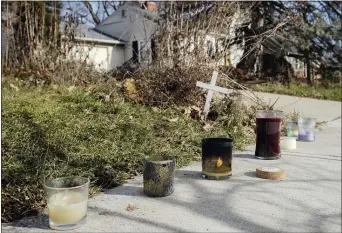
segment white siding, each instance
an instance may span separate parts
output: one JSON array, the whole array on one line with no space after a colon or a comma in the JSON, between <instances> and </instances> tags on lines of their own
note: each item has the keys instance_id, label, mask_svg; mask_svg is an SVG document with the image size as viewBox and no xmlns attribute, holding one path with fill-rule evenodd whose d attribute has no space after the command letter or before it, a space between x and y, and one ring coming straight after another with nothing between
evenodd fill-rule
<instances>
[{"instance_id":1,"label":"white siding","mask_svg":"<svg viewBox=\"0 0 342 233\"><path fill-rule=\"evenodd\" d=\"M117 67L122 65L125 62L124 57L124 50L122 46L113 46L111 49L111 59L110 68L113 69L117 68Z\"/></svg>"},{"instance_id":2,"label":"white siding","mask_svg":"<svg viewBox=\"0 0 342 233\"><path fill-rule=\"evenodd\" d=\"M112 15L96 27L99 31L102 31L109 35L113 36L120 40L128 42L127 43L124 49L124 60L125 62L131 59L133 55L132 46L133 41L143 41L146 45L145 49L151 52L151 45L150 41L151 37L155 30L157 25L151 20L146 17L142 11L135 6L136 2L131 4L126 4L122 6ZM152 60L152 53L150 52L148 60L150 63ZM126 10L126 17L122 17L122 10Z\"/></svg>"},{"instance_id":3,"label":"white siding","mask_svg":"<svg viewBox=\"0 0 342 233\"><path fill-rule=\"evenodd\" d=\"M151 43L151 38L157 27L157 25L152 21L142 16L138 16L136 20L133 21L132 34L131 39L130 37L131 44L131 46L133 41L144 41L144 43L146 47L144 49L148 51L149 51L149 55L148 62L152 62ZM132 56L132 52L131 54L129 60ZM139 46L139 50L141 49Z\"/></svg>"},{"instance_id":4,"label":"white siding","mask_svg":"<svg viewBox=\"0 0 342 233\"><path fill-rule=\"evenodd\" d=\"M244 42L241 46L241 44L235 44L231 46L230 45L229 52L230 63L232 67L236 68L239 63L242 59L244 52Z\"/></svg>"},{"instance_id":5,"label":"white siding","mask_svg":"<svg viewBox=\"0 0 342 233\"><path fill-rule=\"evenodd\" d=\"M93 64L98 71L108 71L118 66L122 65L124 60L123 51L123 46L103 45L94 45L82 44L74 47L70 54L70 58L74 58L74 59L83 61L86 60L88 64Z\"/></svg>"},{"instance_id":6,"label":"white siding","mask_svg":"<svg viewBox=\"0 0 342 233\"><path fill-rule=\"evenodd\" d=\"M129 38L126 38L130 41L126 44L125 48L124 57L125 62L129 60L133 57L133 52L132 45L133 41L144 41L145 45L146 45L145 49L148 51L152 51L151 50L151 37L155 29L155 25L152 21L142 18L136 18L130 25L130 32L131 34ZM149 55L149 62L153 61L152 60L152 53L150 52ZM139 50L141 49L140 47L140 43L138 43L139 45Z\"/></svg>"},{"instance_id":7,"label":"white siding","mask_svg":"<svg viewBox=\"0 0 342 233\"><path fill-rule=\"evenodd\" d=\"M124 49L124 60L125 62L132 58L133 54L132 43L128 44L127 44Z\"/></svg>"}]
</instances>

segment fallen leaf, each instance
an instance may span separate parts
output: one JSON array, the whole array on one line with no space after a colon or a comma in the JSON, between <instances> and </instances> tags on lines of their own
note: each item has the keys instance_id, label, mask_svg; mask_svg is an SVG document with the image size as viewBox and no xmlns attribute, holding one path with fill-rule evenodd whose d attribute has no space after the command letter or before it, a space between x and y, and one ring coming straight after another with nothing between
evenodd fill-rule
<instances>
[{"instance_id":1,"label":"fallen leaf","mask_svg":"<svg viewBox=\"0 0 342 233\"><path fill-rule=\"evenodd\" d=\"M71 86L67 88L69 92L70 90L70 92L73 91L76 87L75 86Z\"/></svg>"},{"instance_id":2,"label":"fallen leaf","mask_svg":"<svg viewBox=\"0 0 342 233\"><path fill-rule=\"evenodd\" d=\"M110 100L110 96L109 95L105 95L104 101L107 102L111 101Z\"/></svg>"},{"instance_id":3,"label":"fallen leaf","mask_svg":"<svg viewBox=\"0 0 342 233\"><path fill-rule=\"evenodd\" d=\"M172 118L174 119L169 119L170 122L177 122L178 120L178 118Z\"/></svg>"},{"instance_id":4,"label":"fallen leaf","mask_svg":"<svg viewBox=\"0 0 342 233\"><path fill-rule=\"evenodd\" d=\"M204 130L206 131L210 131L213 127L213 125L207 124L206 123L203 127Z\"/></svg>"},{"instance_id":5,"label":"fallen leaf","mask_svg":"<svg viewBox=\"0 0 342 233\"><path fill-rule=\"evenodd\" d=\"M15 91L19 91L19 88L13 84L10 84L10 87L14 89Z\"/></svg>"},{"instance_id":6,"label":"fallen leaf","mask_svg":"<svg viewBox=\"0 0 342 233\"><path fill-rule=\"evenodd\" d=\"M128 204L127 208L125 209L128 211L134 211L138 208L134 205Z\"/></svg>"}]
</instances>

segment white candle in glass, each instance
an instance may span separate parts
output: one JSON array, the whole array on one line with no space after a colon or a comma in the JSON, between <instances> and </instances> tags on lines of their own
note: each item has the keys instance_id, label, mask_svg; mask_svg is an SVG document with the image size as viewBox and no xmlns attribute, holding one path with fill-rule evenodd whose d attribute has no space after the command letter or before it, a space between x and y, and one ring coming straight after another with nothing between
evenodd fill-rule
<instances>
[{"instance_id":1,"label":"white candle in glass","mask_svg":"<svg viewBox=\"0 0 342 233\"><path fill-rule=\"evenodd\" d=\"M57 193L54 195L52 195L48 201L48 205L49 217L51 221L55 224L65 225L70 224L74 224L81 220L86 216L87 208L87 198L82 193L72 192L67 193Z\"/></svg>"},{"instance_id":2,"label":"white candle in glass","mask_svg":"<svg viewBox=\"0 0 342 233\"><path fill-rule=\"evenodd\" d=\"M285 138L281 138L280 143L280 145L281 149L288 150L296 149L296 139L291 137L283 137Z\"/></svg>"}]
</instances>

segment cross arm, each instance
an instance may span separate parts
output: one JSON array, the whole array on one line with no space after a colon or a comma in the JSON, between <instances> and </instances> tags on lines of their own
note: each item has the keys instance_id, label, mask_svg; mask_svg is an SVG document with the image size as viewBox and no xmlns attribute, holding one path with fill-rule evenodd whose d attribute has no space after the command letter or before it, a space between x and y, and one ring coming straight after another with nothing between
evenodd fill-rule
<instances>
[{"instance_id":1,"label":"cross arm","mask_svg":"<svg viewBox=\"0 0 342 233\"><path fill-rule=\"evenodd\" d=\"M230 94L234 91L226 88L225 88L217 86L216 86L209 84L198 81L197 80L196 86L199 87L210 90L221 93L229 95Z\"/></svg>"}]
</instances>

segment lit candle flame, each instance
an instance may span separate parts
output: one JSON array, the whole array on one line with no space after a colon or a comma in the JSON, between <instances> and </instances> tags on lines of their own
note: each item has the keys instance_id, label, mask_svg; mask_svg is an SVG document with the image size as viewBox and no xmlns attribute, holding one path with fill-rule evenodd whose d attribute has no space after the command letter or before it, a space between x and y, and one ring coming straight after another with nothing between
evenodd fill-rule
<instances>
[{"instance_id":1,"label":"lit candle flame","mask_svg":"<svg viewBox=\"0 0 342 233\"><path fill-rule=\"evenodd\" d=\"M216 167L220 167L223 163L222 159L219 157L216 165L218 166Z\"/></svg>"}]
</instances>

